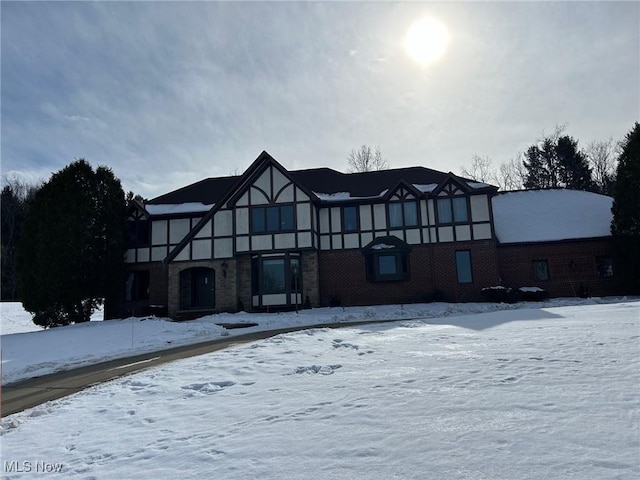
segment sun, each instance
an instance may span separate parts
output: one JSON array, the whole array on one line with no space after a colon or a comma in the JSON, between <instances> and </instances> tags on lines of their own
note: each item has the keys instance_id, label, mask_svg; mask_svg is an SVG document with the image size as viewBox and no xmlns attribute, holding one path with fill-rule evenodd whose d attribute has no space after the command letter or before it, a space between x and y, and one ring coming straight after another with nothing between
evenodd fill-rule
<instances>
[{"instance_id":1,"label":"sun","mask_svg":"<svg viewBox=\"0 0 640 480\"><path fill-rule=\"evenodd\" d=\"M432 18L424 18L413 23L408 30L404 40L404 45L410 57L415 61L426 66L438 60L444 53L448 44L449 36L447 29L443 23L436 19Z\"/></svg>"}]
</instances>

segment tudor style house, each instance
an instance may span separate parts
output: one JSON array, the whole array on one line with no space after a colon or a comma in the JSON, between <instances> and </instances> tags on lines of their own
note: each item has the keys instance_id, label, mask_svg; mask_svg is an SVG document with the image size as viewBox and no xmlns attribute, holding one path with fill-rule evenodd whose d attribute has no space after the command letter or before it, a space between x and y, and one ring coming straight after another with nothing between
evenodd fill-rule
<instances>
[{"instance_id":1,"label":"tudor style house","mask_svg":"<svg viewBox=\"0 0 640 480\"><path fill-rule=\"evenodd\" d=\"M543 287L553 295L575 295L580 285L594 294L620 293L622 286L616 278L608 224L594 236L589 232L557 238L558 234L535 239L530 232L539 221L545 222L544 213L528 220L509 208L500 206L506 212L497 220L496 206L518 204L520 192L498 194L497 187L422 167L414 167L363 173L345 174L326 168L289 171L264 151L242 175L206 179L146 202L131 204L128 220L129 248L126 260L129 272L121 301L112 303L107 310L107 317L156 313L178 318L190 318L210 312L293 308L305 304L313 306L420 302L433 300L462 301L481 300L481 288L498 285ZM512 235L509 224L516 219L520 222L519 235ZM530 198L528 204L539 202L540 198Z\"/></svg>"}]
</instances>

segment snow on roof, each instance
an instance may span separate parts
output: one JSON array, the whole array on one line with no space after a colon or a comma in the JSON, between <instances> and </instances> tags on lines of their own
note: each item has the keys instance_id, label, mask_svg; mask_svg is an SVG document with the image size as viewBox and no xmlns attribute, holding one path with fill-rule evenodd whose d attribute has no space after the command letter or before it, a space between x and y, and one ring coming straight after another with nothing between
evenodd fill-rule
<instances>
[{"instance_id":1,"label":"snow on roof","mask_svg":"<svg viewBox=\"0 0 640 480\"><path fill-rule=\"evenodd\" d=\"M162 215L188 213L199 213L208 211L214 206L196 202L191 203L171 204L146 204L145 207L149 214L154 215Z\"/></svg>"},{"instance_id":2,"label":"snow on roof","mask_svg":"<svg viewBox=\"0 0 640 480\"><path fill-rule=\"evenodd\" d=\"M480 189L490 187L494 187L491 185L486 183L480 182L467 182L467 185L471 188L476 189Z\"/></svg>"},{"instance_id":3,"label":"snow on roof","mask_svg":"<svg viewBox=\"0 0 640 480\"><path fill-rule=\"evenodd\" d=\"M613 198L589 192L561 189L552 190L536 190L499 193L492 200L496 236L501 243L536 242L609 236L612 217L611 209Z\"/></svg>"},{"instance_id":4,"label":"snow on roof","mask_svg":"<svg viewBox=\"0 0 640 480\"><path fill-rule=\"evenodd\" d=\"M379 250L384 249L392 249L396 248L396 246L387 244L385 243L380 243L371 247L371 249Z\"/></svg>"},{"instance_id":5,"label":"snow on roof","mask_svg":"<svg viewBox=\"0 0 640 480\"><path fill-rule=\"evenodd\" d=\"M336 202L349 200L354 199L379 198L383 196L387 193L388 189L387 189L377 194L379 195L362 197L352 196L350 192L338 192L330 194L317 192L313 192L320 200L325 201L334 201Z\"/></svg>"},{"instance_id":6,"label":"snow on roof","mask_svg":"<svg viewBox=\"0 0 640 480\"><path fill-rule=\"evenodd\" d=\"M413 184L413 188L414 187L418 190L424 193L427 192L431 192L439 185L436 183L432 183L424 185L417 184Z\"/></svg>"}]
</instances>

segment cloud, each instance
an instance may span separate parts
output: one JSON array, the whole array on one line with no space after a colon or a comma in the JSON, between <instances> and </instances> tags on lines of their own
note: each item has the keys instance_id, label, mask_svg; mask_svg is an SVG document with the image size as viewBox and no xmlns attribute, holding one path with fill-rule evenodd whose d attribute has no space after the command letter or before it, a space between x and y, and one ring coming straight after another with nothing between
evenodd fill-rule
<instances>
[{"instance_id":1,"label":"cloud","mask_svg":"<svg viewBox=\"0 0 640 480\"><path fill-rule=\"evenodd\" d=\"M244 169L265 148L288 168L330 167L345 170L348 151L362 144L378 145L393 167L421 164L441 170L455 170L476 154L491 156L496 163L508 160L546 129L567 121L569 131L583 142L624 135L638 117L640 54L637 3L550 4L546 3L454 4L206 2L109 2L29 3L9 2L2 5L2 169L29 172L56 171L77 157L111 166L127 188L150 198L199 179ZM449 28L452 40L446 55L430 69L422 69L409 60L401 45L408 24L426 13L437 15Z\"/></svg>"}]
</instances>

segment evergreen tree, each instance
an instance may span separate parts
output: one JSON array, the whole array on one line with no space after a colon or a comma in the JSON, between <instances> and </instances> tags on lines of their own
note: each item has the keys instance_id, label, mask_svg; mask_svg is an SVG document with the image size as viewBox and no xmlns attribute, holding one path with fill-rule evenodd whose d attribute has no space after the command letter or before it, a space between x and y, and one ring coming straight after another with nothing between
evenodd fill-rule
<instances>
[{"instance_id":1,"label":"evergreen tree","mask_svg":"<svg viewBox=\"0 0 640 480\"><path fill-rule=\"evenodd\" d=\"M25 221L18 254L19 288L24 308L33 314L35 324L47 327L87 321L95 309L105 298L114 294L121 284L126 246L125 217L125 197L119 181L107 167L101 167L95 172L85 160L78 160L55 174L37 193Z\"/></svg>"},{"instance_id":2,"label":"evergreen tree","mask_svg":"<svg viewBox=\"0 0 640 480\"><path fill-rule=\"evenodd\" d=\"M618 159L617 178L613 191L613 204L612 208L613 218L611 228L619 255L623 262L624 270L628 273L629 283L635 292L640 292L640 146L640 123L636 122L633 128L627 135L622 145L622 151Z\"/></svg>"},{"instance_id":3,"label":"evergreen tree","mask_svg":"<svg viewBox=\"0 0 640 480\"><path fill-rule=\"evenodd\" d=\"M527 171L524 184L525 188L564 188L580 190L593 190L595 186L592 177L592 173L585 154L578 149L578 142L570 136L565 135L561 136L558 130L554 136L546 137L536 144L529 147L525 153L523 164Z\"/></svg>"},{"instance_id":4,"label":"evergreen tree","mask_svg":"<svg viewBox=\"0 0 640 480\"><path fill-rule=\"evenodd\" d=\"M18 277L16 265L17 250L29 204L38 187L27 183L15 178L3 178L4 185L2 189L0 202L1 206L1 230L1 300L6 301L14 301L18 299Z\"/></svg>"}]
</instances>

